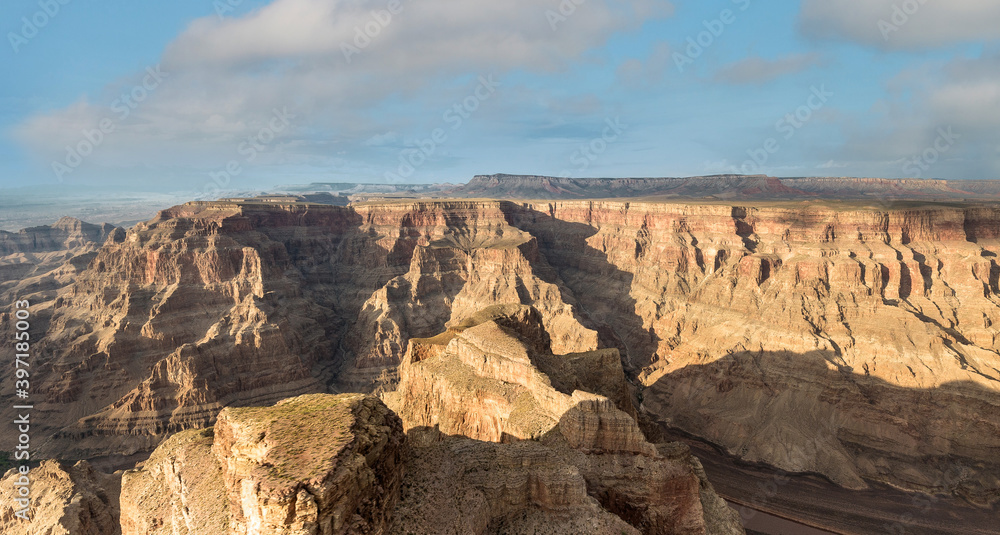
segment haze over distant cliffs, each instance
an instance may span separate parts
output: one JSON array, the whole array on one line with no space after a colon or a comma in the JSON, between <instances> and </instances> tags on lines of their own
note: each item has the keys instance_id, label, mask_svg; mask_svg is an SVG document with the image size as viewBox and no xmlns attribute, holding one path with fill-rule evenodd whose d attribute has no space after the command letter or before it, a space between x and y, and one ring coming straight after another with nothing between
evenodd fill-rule
<instances>
[{"instance_id":1,"label":"haze over distant cliffs","mask_svg":"<svg viewBox=\"0 0 1000 535\"><path fill-rule=\"evenodd\" d=\"M666 197L699 199L710 198L725 200L879 200L1000 200L1000 180L943 180L831 177L779 178L762 175L724 175L678 178L577 178L495 174L475 176L468 184L459 187L450 193L467 197L515 199L584 199Z\"/></svg>"}]
</instances>

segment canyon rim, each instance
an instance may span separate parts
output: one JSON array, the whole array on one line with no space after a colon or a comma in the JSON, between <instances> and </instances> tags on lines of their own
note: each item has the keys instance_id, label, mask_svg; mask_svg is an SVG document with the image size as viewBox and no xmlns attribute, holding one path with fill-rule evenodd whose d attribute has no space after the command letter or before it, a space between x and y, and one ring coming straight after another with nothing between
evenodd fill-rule
<instances>
[{"instance_id":1,"label":"canyon rim","mask_svg":"<svg viewBox=\"0 0 1000 535\"><path fill-rule=\"evenodd\" d=\"M493 176L441 194L449 198L381 198L323 204L292 195L185 203L127 229L72 220L2 235L2 298L31 302L31 383L39 394L31 412L32 455L43 463L33 469L33 522L57 533L568 533L743 533L741 516L774 515L837 531L836 511L858 496L882 495L886 509L857 516L867 529L898 525L913 533L943 532L936 512L949 509L969 516L956 533L984 533L1000 499L1000 374L998 360L1000 208L974 191L970 200L908 198L872 203L864 181L841 200L800 190L785 200L657 199L634 198L519 200L521 188L569 197L538 177ZM825 512L798 517L794 500L761 491L768 479L812 484L835 497ZM13 508L17 468L4 477L3 532L26 533ZM893 517L913 499L935 504L934 515ZM730 178L763 198L778 179ZM17 435L4 434L0 450L17 452ZM698 460L704 446L713 450L708 471ZM5 325L17 325L16 311L4 312ZM19 410L3 408L4 419L17 420ZM717 474L725 483L721 495L711 485ZM5 395L16 378L4 370Z\"/></svg>"}]
</instances>

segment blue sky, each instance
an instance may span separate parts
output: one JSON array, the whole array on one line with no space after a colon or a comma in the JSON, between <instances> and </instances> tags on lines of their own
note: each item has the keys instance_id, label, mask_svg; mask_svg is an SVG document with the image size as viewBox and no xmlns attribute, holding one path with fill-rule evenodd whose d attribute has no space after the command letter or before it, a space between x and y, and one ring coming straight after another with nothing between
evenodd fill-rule
<instances>
[{"instance_id":1,"label":"blue sky","mask_svg":"<svg viewBox=\"0 0 1000 535\"><path fill-rule=\"evenodd\" d=\"M1000 4L991 0L807 0L779 2L756 0L679 1L530 0L484 3L455 0L180 0L165 2L10 0L0 5L0 26L6 38L0 54L0 185L108 186L123 190L161 190L211 193L316 181L465 182L474 174L499 172L578 176L682 176L739 172L791 176L844 176L1000 178Z\"/></svg>"}]
</instances>

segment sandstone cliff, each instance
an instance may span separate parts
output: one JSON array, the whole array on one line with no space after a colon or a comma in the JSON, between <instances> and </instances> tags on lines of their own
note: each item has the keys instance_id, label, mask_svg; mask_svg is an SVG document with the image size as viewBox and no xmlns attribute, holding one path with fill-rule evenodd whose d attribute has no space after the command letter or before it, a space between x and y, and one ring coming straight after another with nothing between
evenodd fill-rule
<instances>
[{"instance_id":1,"label":"sandstone cliff","mask_svg":"<svg viewBox=\"0 0 1000 535\"><path fill-rule=\"evenodd\" d=\"M792 471L820 473L847 487L863 487L870 478L906 488L960 493L980 502L997 500L1000 481L994 453L1000 445L998 339L997 251L1000 210L992 207L913 206L905 209L878 210L852 205L739 207L708 205L596 202L527 204L511 209L511 223L537 237L546 258L577 297L582 316L601 319L602 344L620 348L631 371L645 385L643 409L665 422L711 441L748 460L761 461ZM946 470L963 467L961 480L943 477Z\"/></svg>"},{"instance_id":2,"label":"sandstone cliff","mask_svg":"<svg viewBox=\"0 0 1000 535\"><path fill-rule=\"evenodd\" d=\"M642 402L639 414L708 440L749 461L761 461L790 471L818 473L852 489L878 481L908 489L958 493L982 504L1000 499L1000 356L1000 263L1000 211L993 205L820 202L807 203L555 202L444 201L368 203L342 207L303 204L197 203L176 207L128 231L114 231L100 250L72 262L39 304L37 376L40 454L80 457L149 451L173 431L211 425L222 406L263 404L302 393L392 387L394 371L410 342L453 329L470 352L478 342L463 322L493 304L531 304L550 337L550 355L591 355L601 364L616 348ZM584 378L577 371L548 375L554 390L565 397L573 393L558 377ZM553 423L550 417L519 429L528 435ZM8 436L0 436L0 449L11 449ZM497 362L516 370L518 358ZM384 384L372 384L385 369Z\"/></svg>"},{"instance_id":3,"label":"sandstone cliff","mask_svg":"<svg viewBox=\"0 0 1000 535\"><path fill-rule=\"evenodd\" d=\"M45 331L54 301L61 290L70 284L85 270L97 251L108 238L124 231L108 224L92 225L73 218L62 218L53 225L28 228L16 233L0 231L0 302L9 304L16 300L29 300L36 317L32 320L38 334ZM7 312L5 308L0 317L6 325Z\"/></svg>"},{"instance_id":4,"label":"sandstone cliff","mask_svg":"<svg viewBox=\"0 0 1000 535\"><path fill-rule=\"evenodd\" d=\"M177 434L160 446L141 468L125 473L122 485L122 534L127 535L228 533L232 535L382 533L398 497L402 474L403 434L398 419L376 399L360 395L309 395L285 400L272 407L225 409L213 431L188 431Z\"/></svg>"},{"instance_id":5,"label":"sandstone cliff","mask_svg":"<svg viewBox=\"0 0 1000 535\"><path fill-rule=\"evenodd\" d=\"M708 533L742 533L738 516L717 497L687 449L677 444L656 446L648 442L630 412L634 413L617 351L559 356L551 354L550 340L538 312L529 307L507 305L488 308L440 336L424 340L413 340L400 368L398 390L382 395L388 405L399 413L411 437L416 437L413 458L415 484L405 485L395 524L420 533L483 533L504 532L613 533L620 531L653 534ZM430 509L413 502L428 494L441 506ZM509 443L502 447L468 440Z\"/></svg>"},{"instance_id":6,"label":"sandstone cliff","mask_svg":"<svg viewBox=\"0 0 1000 535\"><path fill-rule=\"evenodd\" d=\"M64 465L54 461L43 461L40 466L32 469L28 475L31 481L31 506L28 512L29 522L16 516L14 500L16 496L14 484L19 474L13 468L0 481L0 531L5 535L120 535L119 513L120 474L106 474L96 471L84 460L71 465Z\"/></svg>"}]
</instances>

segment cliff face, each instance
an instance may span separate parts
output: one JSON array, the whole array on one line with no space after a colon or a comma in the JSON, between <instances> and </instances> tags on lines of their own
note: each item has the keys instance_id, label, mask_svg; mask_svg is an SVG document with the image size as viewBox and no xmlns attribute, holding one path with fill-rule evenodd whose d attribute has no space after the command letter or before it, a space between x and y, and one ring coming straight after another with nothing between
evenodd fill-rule
<instances>
[{"instance_id":1,"label":"cliff face","mask_svg":"<svg viewBox=\"0 0 1000 535\"><path fill-rule=\"evenodd\" d=\"M169 432L212 424L222 406L263 404L297 394L339 389L391 389L395 370L410 341L452 330L456 337L442 344L414 344L414 351L458 360L483 349L479 327L466 323L482 309L495 304L532 305L549 349L524 349L561 397L572 396L572 381L589 382L619 351L626 377L641 387L642 405L635 411L716 443L736 455L789 470L821 473L847 487L862 487L870 479L912 489L957 492L979 502L996 500L1000 486L1000 363L1000 300L1000 210L993 206L899 204L887 209L848 203L721 204L597 202L530 203L457 201L359 204L350 207L211 203L184 204L126 232L114 231L98 252L74 263L70 286L53 288L38 306L36 386L39 390L41 453L84 457L153 449ZM523 358L490 359L494 368L524 380L508 396L487 392L507 414L501 428L485 410L456 431L492 440L506 433L541 434L556 417L518 424L518 396L538 391ZM415 368L410 379L458 396L439 374L420 376ZM565 364L586 356L588 365L562 371L545 368L544 358L559 355ZM620 395L601 392L623 410Z\"/></svg>"},{"instance_id":2,"label":"cliff face","mask_svg":"<svg viewBox=\"0 0 1000 535\"><path fill-rule=\"evenodd\" d=\"M30 472L31 506L27 514L29 522L17 516L15 498L19 497L15 483L19 476L16 469L9 471L0 481L0 532L6 535L114 535L120 534L119 515L120 473L114 475L97 472L84 460L68 466L54 461L44 461Z\"/></svg>"},{"instance_id":3,"label":"cliff face","mask_svg":"<svg viewBox=\"0 0 1000 535\"><path fill-rule=\"evenodd\" d=\"M232 203L193 203L162 212L156 219L113 236L76 276L73 284L38 311L52 320L39 342L41 371L34 381L44 395L45 424L54 436L42 453L82 457L149 450L167 433L210 424L222 406L266 403L302 393L324 391L332 381L350 390L370 390L382 370L396 366L410 336L429 336L485 305L523 301L537 306L545 323L558 333L553 343L560 352L595 348L598 334L581 325L551 269L538 259L537 243L531 237L507 224L499 204L459 202L406 205L367 205L363 207L244 205Z\"/></svg>"},{"instance_id":4,"label":"cliff face","mask_svg":"<svg viewBox=\"0 0 1000 535\"><path fill-rule=\"evenodd\" d=\"M485 309L437 337L410 340L410 347L399 369L400 382L395 392L385 394L386 403L402 417L405 428L430 427L448 435L460 435L482 441L503 442L539 438L562 422L561 429L575 447L651 454L652 450L630 415L635 413L617 350L604 350L556 356L552 354L552 344L539 312L531 307L516 305L499 305ZM601 381L588 382L597 376Z\"/></svg>"},{"instance_id":5,"label":"cliff face","mask_svg":"<svg viewBox=\"0 0 1000 535\"><path fill-rule=\"evenodd\" d=\"M108 238L124 231L110 225L92 225L73 218L64 218L52 225L29 228L16 233L0 231L0 301L11 304L16 300L27 300L32 304L33 322L37 333L43 332L46 328L54 301L61 290L70 284L85 270L97 251ZM6 309L0 316L6 324Z\"/></svg>"},{"instance_id":6,"label":"cliff face","mask_svg":"<svg viewBox=\"0 0 1000 535\"><path fill-rule=\"evenodd\" d=\"M90 224L74 218L64 217L52 225L28 228L16 233L0 231L0 256L6 256L18 253L33 254L74 249L104 242L107 238L117 227L106 223L101 225Z\"/></svg>"},{"instance_id":7,"label":"cliff face","mask_svg":"<svg viewBox=\"0 0 1000 535\"><path fill-rule=\"evenodd\" d=\"M272 407L224 409L213 431L186 431L175 435L159 447L140 469L124 473L122 488L122 534L129 535L227 533L233 535L382 533L398 497L402 474L403 435L398 418L376 399L360 395L311 395L285 400Z\"/></svg>"},{"instance_id":8,"label":"cliff face","mask_svg":"<svg viewBox=\"0 0 1000 535\"><path fill-rule=\"evenodd\" d=\"M414 443L415 482L406 486L393 525L426 533L494 533L498 532L595 533L638 532L652 534L743 533L737 514L720 503L689 451L677 444L654 445L647 441L636 420L616 350L559 356L550 353L550 341L537 311L529 307L505 305L490 307L438 337L413 341L399 371L398 390L382 395L389 406L399 413ZM413 487L430 490L437 507L429 509ZM500 446L475 441L512 443ZM442 517L440 509L453 511Z\"/></svg>"},{"instance_id":9,"label":"cliff face","mask_svg":"<svg viewBox=\"0 0 1000 535\"><path fill-rule=\"evenodd\" d=\"M926 207L884 212L814 207L742 207L608 203L523 204L511 213L512 224L537 236L545 256L579 297L581 313L604 321L603 342L620 349L644 386L644 408L666 422L721 445L748 460L763 461L791 471L814 471L848 487L865 487L864 478L882 480L901 487L958 491L983 502L997 499L997 466L989 459L1000 445L1000 422L995 417L1000 388L997 278L1000 273L996 259L1000 210L993 208ZM943 470L963 466L966 476L945 490Z\"/></svg>"}]
</instances>

